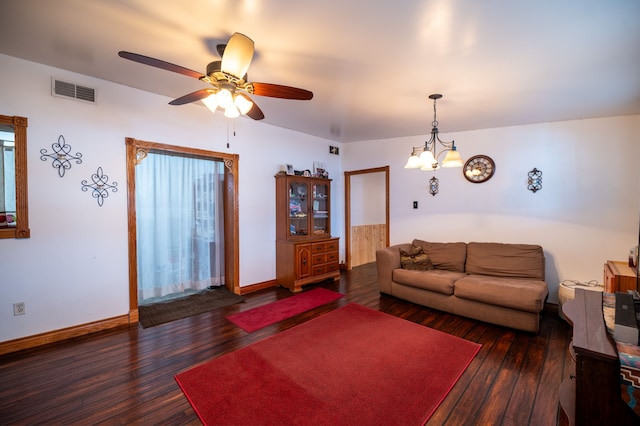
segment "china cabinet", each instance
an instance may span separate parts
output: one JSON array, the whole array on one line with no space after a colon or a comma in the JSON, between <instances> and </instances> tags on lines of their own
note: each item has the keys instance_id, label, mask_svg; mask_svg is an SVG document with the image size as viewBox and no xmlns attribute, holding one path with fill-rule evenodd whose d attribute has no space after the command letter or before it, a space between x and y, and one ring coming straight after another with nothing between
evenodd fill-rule
<instances>
[{"instance_id":1,"label":"china cabinet","mask_svg":"<svg viewBox=\"0 0 640 426\"><path fill-rule=\"evenodd\" d=\"M300 291L303 285L328 279L339 279L338 238L332 238L330 229L331 217L330 203L331 179L289 175L276 175L276 280L278 284L295 292Z\"/></svg>"}]
</instances>

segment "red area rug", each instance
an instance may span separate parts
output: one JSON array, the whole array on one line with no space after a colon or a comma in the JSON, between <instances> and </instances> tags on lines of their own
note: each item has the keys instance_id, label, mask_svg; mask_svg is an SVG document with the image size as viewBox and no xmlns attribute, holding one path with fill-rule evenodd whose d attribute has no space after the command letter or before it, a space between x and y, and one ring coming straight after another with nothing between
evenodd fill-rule
<instances>
[{"instance_id":1,"label":"red area rug","mask_svg":"<svg viewBox=\"0 0 640 426\"><path fill-rule=\"evenodd\" d=\"M252 332L314 308L325 304L343 297L343 294L335 292L322 288L317 288L297 295L285 298L269 304L246 311L227 316L227 319L240 327L247 332Z\"/></svg>"},{"instance_id":2,"label":"red area rug","mask_svg":"<svg viewBox=\"0 0 640 426\"><path fill-rule=\"evenodd\" d=\"M460 377L482 346L475 343L352 303L295 327L176 375L177 381L202 422L206 425L391 425L422 425L427 421Z\"/></svg>"}]
</instances>

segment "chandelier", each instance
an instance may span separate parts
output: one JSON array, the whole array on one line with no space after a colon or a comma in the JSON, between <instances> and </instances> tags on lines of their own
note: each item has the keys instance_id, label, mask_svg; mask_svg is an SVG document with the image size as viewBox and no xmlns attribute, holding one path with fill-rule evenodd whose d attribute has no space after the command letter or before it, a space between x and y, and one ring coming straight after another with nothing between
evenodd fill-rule
<instances>
[{"instance_id":1,"label":"chandelier","mask_svg":"<svg viewBox=\"0 0 640 426\"><path fill-rule=\"evenodd\" d=\"M439 137L438 122L436 118L436 101L443 96L440 94L433 94L428 97L433 100L434 118L432 123L432 127L430 139L425 142L424 146L413 147L411 154L404 168L411 169L419 168L421 170L429 170L433 171L443 167L463 167L463 161L455 146L455 141L447 142L442 141ZM446 153L442 163L437 159ZM438 148L438 143L443 148Z\"/></svg>"}]
</instances>

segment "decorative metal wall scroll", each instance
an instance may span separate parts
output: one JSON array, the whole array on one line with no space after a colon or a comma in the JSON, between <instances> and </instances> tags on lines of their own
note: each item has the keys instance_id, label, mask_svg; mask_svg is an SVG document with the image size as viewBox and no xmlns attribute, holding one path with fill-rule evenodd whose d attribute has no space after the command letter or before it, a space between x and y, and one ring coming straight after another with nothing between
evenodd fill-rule
<instances>
[{"instance_id":1,"label":"decorative metal wall scroll","mask_svg":"<svg viewBox=\"0 0 640 426\"><path fill-rule=\"evenodd\" d=\"M535 168L528 172L528 189L535 193L542 188L542 172L536 168Z\"/></svg>"},{"instance_id":2,"label":"decorative metal wall scroll","mask_svg":"<svg viewBox=\"0 0 640 426\"><path fill-rule=\"evenodd\" d=\"M433 196L435 196L439 191L439 180L434 175L429 181L429 193Z\"/></svg>"},{"instance_id":3,"label":"decorative metal wall scroll","mask_svg":"<svg viewBox=\"0 0 640 426\"><path fill-rule=\"evenodd\" d=\"M58 142L51 145L53 152L48 154L46 149L41 149L40 152L42 161L46 161L48 157L52 159L52 167L58 170L59 177L64 177L65 171L71 168L71 161L75 160L78 165L82 163L81 159L82 155L81 153L76 153L75 156L69 154L71 150L71 146L67 144L62 134L58 138Z\"/></svg>"},{"instance_id":4,"label":"decorative metal wall scroll","mask_svg":"<svg viewBox=\"0 0 640 426\"><path fill-rule=\"evenodd\" d=\"M99 206L103 206L104 199L108 197L109 191L113 192L117 192L117 181L110 184L108 183L109 179L107 175L103 173L102 167L98 167L97 172L91 176L91 184L86 180L82 180L82 191L86 192L91 188L91 194L93 198L96 198Z\"/></svg>"}]
</instances>

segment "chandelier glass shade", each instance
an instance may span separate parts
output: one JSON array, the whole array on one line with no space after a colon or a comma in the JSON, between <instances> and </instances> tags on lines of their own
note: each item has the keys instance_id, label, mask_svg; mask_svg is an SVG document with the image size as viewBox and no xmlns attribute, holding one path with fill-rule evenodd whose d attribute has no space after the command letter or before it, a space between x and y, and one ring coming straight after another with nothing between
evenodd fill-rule
<instances>
[{"instance_id":1,"label":"chandelier glass shade","mask_svg":"<svg viewBox=\"0 0 640 426\"><path fill-rule=\"evenodd\" d=\"M433 99L434 116L430 138L425 142L424 146L413 147L411 154L404 168L411 169L429 170L433 171L443 167L462 167L464 163L455 145L455 141L447 142L440 140L439 136L438 123L436 116L436 101L443 96L440 94L431 94L428 99ZM446 153L441 163L438 159L445 153Z\"/></svg>"}]
</instances>

